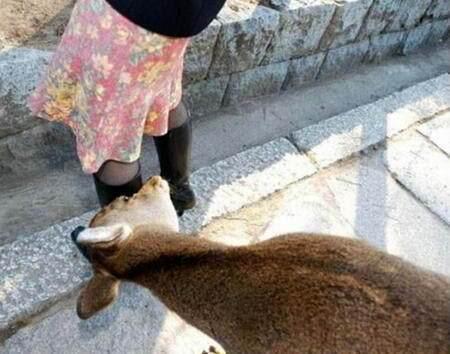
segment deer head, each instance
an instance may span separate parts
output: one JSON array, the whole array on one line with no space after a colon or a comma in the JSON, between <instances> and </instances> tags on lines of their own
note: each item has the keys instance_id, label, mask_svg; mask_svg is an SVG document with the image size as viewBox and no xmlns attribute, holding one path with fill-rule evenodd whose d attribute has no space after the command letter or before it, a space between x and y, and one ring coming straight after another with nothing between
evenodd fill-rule
<instances>
[{"instance_id":1,"label":"deer head","mask_svg":"<svg viewBox=\"0 0 450 354\"><path fill-rule=\"evenodd\" d=\"M113 302L118 295L120 281L114 272L120 272L120 267L125 267L134 261L128 252L132 243L134 250L139 249L139 242L145 241L144 238L150 238L155 234L166 234L177 233L179 229L178 219L170 198L169 184L160 177L152 177L144 185L140 191L131 198L121 197L117 199L94 216L88 228L78 229L73 235L73 239L79 249L90 261L93 267L94 275L80 294L77 305L77 312L80 318L87 319ZM146 232L135 232L141 228L145 228Z\"/></svg>"}]
</instances>

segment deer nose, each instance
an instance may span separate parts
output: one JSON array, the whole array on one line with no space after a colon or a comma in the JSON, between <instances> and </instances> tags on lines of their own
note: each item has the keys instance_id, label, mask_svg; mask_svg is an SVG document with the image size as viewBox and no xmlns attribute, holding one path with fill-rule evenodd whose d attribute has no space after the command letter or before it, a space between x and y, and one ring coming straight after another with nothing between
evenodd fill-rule
<instances>
[{"instance_id":1,"label":"deer nose","mask_svg":"<svg viewBox=\"0 0 450 354\"><path fill-rule=\"evenodd\" d=\"M71 238L77 248L80 252L86 259L90 261L89 253L88 252L87 247L80 244L77 241L79 234L86 229L86 227L80 226L79 226L71 232Z\"/></svg>"}]
</instances>

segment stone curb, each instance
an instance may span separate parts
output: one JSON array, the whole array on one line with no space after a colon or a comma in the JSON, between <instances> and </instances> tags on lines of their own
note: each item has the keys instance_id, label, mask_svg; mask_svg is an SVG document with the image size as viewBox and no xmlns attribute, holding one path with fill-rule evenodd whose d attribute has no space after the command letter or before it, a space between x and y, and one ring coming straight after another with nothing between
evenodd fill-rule
<instances>
[{"instance_id":1,"label":"stone curb","mask_svg":"<svg viewBox=\"0 0 450 354\"><path fill-rule=\"evenodd\" d=\"M89 212L80 217L59 224L39 233L19 239L13 243L0 247L0 323L0 339L8 336L16 329L26 324L30 318L49 308L59 300L73 293L90 275L89 267L81 257L70 241L69 234L77 225L85 225L95 212ZM219 162L209 167L201 168L192 175L192 184L197 193L200 206L184 216L181 222L182 230L191 231L209 223L212 219L256 201L298 180L316 172L315 166L286 139L278 139L261 146L256 147Z\"/></svg>"},{"instance_id":2,"label":"stone curb","mask_svg":"<svg viewBox=\"0 0 450 354\"><path fill-rule=\"evenodd\" d=\"M418 122L450 109L450 75L445 74L438 77L416 85L374 103L360 107L303 129L292 134L293 141L301 151L305 151L317 164L321 169L335 162L347 157L398 133Z\"/></svg>"}]
</instances>

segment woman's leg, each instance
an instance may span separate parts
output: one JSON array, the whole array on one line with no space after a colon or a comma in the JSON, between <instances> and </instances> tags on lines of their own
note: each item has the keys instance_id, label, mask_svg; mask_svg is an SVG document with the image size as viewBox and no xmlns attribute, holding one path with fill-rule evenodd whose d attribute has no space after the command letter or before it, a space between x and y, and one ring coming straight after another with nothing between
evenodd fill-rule
<instances>
[{"instance_id":1,"label":"woman's leg","mask_svg":"<svg viewBox=\"0 0 450 354\"><path fill-rule=\"evenodd\" d=\"M98 172L94 174L94 178L96 189L100 204L102 207L107 205L119 196L126 196L130 197L140 190L142 186L142 180L139 160L131 163L125 163L111 160L104 163L101 167Z\"/></svg>"},{"instance_id":2,"label":"woman's leg","mask_svg":"<svg viewBox=\"0 0 450 354\"><path fill-rule=\"evenodd\" d=\"M178 107L171 111L169 115L169 131L166 135L154 138L160 164L161 172L161 176L169 182L171 189L171 195L172 201L180 217L185 210L193 208L196 202L194 193L189 184L189 179L191 167L192 126L189 118L189 114L184 104L182 102Z\"/></svg>"}]
</instances>

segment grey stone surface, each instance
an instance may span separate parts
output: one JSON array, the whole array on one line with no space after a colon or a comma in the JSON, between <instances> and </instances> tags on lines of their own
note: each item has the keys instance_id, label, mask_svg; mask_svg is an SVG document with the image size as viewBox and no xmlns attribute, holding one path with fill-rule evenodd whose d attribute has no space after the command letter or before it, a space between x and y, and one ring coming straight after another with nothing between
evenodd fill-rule
<instances>
[{"instance_id":1,"label":"grey stone surface","mask_svg":"<svg viewBox=\"0 0 450 354\"><path fill-rule=\"evenodd\" d=\"M0 53L0 121L2 122L0 128L0 138L17 133L40 123L37 119L31 116L25 102L26 99L35 87L44 72L50 56L49 52L30 49L23 49L19 48L2 51Z\"/></svg>"},{"instance_id":2,"label":"grey stone surface","mask_svg":"<svg viewBox=\"0 0 450 354\"><path fill-rule=\"evenodd\" d=\"M230 79L223 102L225 106L229 105L233 105L258 97L279 93L286 77L289 64L289 61L263 66L240 73L231 74Z\"/></svg>"},{"instance_id":3,"label":"grey stone surface","mask_svg":"<svg viewBox=\"0 0 450 354\"><path fill-rule=\"evenodd\" d=\"M319 0L310 1L306 3L294 0L289 3L288 8L284 8L280 14L280 24L267 50L263 63L271 63L283 61L311 54L317 51L321 39L330 22L335 10L335 5L325 3Z\"/></svg>"},{"instance_id":4,"label":"grey stone surface","mask_svg":"<svg viewBox=\"0 0 450 354\"><path fill-rule=\"evenodd\" d=\"M71 132L66 126L56 123L44 123L37 126L12 136L0 140L0 145L6 146L9 153L5 158L0 160L0 166L8 167L15 171L20 171L25 175L32 170L53 169L60 169L64 168L64 163L71 159L76 159L75 139Z\"/></svg>"},{"instance_id":5,"label":"grey stone surface","mask_svg":"<svg viewBox=\"0 0 450 354\"><path fill-rule=\"evenodd\" d=\"M373 61L378 62L390 56L402 54L405 42L407 35L401 31L396 33L390 33L382 35L376 36L370 39L370 44L368 54L366 59L371 62Z\"/></svg>"},{"instance_id":6,"label":"grey stone surface","mask_svg":"<svg viewBox=\"0 0 450 354\"><path fill-rule=\"evenodd\" d=\"M279 15L277 11L261 6L247 2L235 0L228 5L227 4L217 18L222 24L221 30L219 34L212 64L210 68L209 77L213 77L222 76L231 73L240 72L257 67L262 61L266 53L266 50L278 27Z\"/></svg>"},{"instance_id":7,"label":"grey stone surface","mask_svg":"<svg viewBox=\"0 0 450 354\"><path fill-rule=\"evenodd\" d=\"M333 192L327 185L328 173L320 173L305 180L293 184L279 193L270 204L268 208L271 212L269 221L261 235L258 235L257 241L261 241L284 234L298 232L324 234L351 237L357 237L351 224L342 216L339 206L336 202Z\"/></svg>"},{"instance_id":8,"label":"grey stone surface","mask_svg":"<svg viewBox=\"0 0 450 354\"><path fill-rule=\"evenodd\" d=\"M8 340L0 351L5 354L22 353L39 354L62 353L72 354L91 353L105 353L186 354L199 354L208 349L210 345L215 345L220 348L214 341L186 323L177 316L170 312L155 298L146 290L130 284L124 284L121 288L121 293L117 302L109 308L88 321L82 321L76 315L74 301L70 301L66 308L38 323L25 328Z\"/></svg>"},{"instance_id":9,"label":"grey stone surface","mask_svg":"<svg viewBox=\"0 0 450 354\"><path fill-rule=\"evenodd\" d=\"M286 78L282 88L284 90L295 89L299 88L307 83L314 81L316 79L325 58L325 53L320 53L318 54L312 55L304 58L296 59L290 61Z\"/></svg>"},{"instance_id":10,"label":"grey stone surface","mask_svg":"<svg viewBox=\"0 0 450 354\"><path fill-rule=\"evenodd\" d=\"M430 45L438 43L447 36L450 28L450 20L444 20L442 21L430 22L415 28L409 32L405 44L404 49L404 53L408 54L428 45Z\"/></svg>"},{"instance_id":11,"label":"grey stone surface","mask_svg":"<svg viewBox=\"0 0 450 354\"><path fill-rule=\"evenodd\" d=\"M221 24L216 20L214 20L207 29L206 29L198 35L191 39L191 42L186 51L184 65L184 82L187 83L204 80L206 77L213 58L214 50Z\"/></svg>"},{"instance_id":12,"label":"grey stone surface","mask_svg":"<svg viewBox=\"0 0 450 354\"><path fill-rule=\"evenodd\" d=\"M256 0L255 2L259 1L260 4L277 10L282 11L289 9L292 4L293 0Z\"/></svg>"},{"instance_id":13,"label":"grey stone surface","mask_svg":"<svg viewBox=\"0 0 450 354\"><path fill-rule=\"evenodd\" d=\"M356 159L328 172L327 185L331 190L334 196L334 203L337 204L343 216L353 228L358 236L376 246L425 268L450 276L450 228L406 191L393 179L383 165L383 154L379 151L372 156L361 159ZM397 153L388 149L387 153L393 156Z\"/></svg>"},{"instance_id":14,"label":"grey stone surface","mask_svg":"<svg viewBox=\"0 0 450 354\"><path fill-rule=\"evenodd\" d=\"M70 294L79 287L89 274L86 264L80 257L72 245L69 236L71 230L78 225L86 225L93 213L88 213L79 218L75 218L37 234L21 238L0 248L0 315L0 337L27 318L44 310L60 298ZM192 211L185 214L181 221L182 230L193 231L208 223L214 218L258 200L302 178L312 174L316 171L310 161L285 139L280 139L235 155L208 167L202 168L193 173L191 180L199 201L199 206Z\"/></svg>"},{"instance_id":15,"label":"grey stone surface","mask_svg":"<svg viewBox=\"0 0 450 354\"><path fill-rule=\"evenodd\" d=\"M439 116L434 118L428 122L423 124L417 128L419 132L427 137L436 145L446 153L450 156L450 111Z\"/></svg>"},{"instance_id":16,"label":"grey stone surface","mask_svg":"<svg viewBox=\"0 0 450 354\"><path fill-rule=\"evenodd\" d=\"M319 166L324 167L375 144L376 144L422 120L433 116L450 108L450 76L446 74L432 80L419 84L371 104L359 107L353 110L300 130L293 134L293 138L299 149L306 151Z\"/></svg>"},{"instance_id":17,"label":"grey stone surface","mask_svg":"<svg viewBox=\"0 0 450 354\"><path fill-rule=\"evenodd\" d=\"M374 0L372 5L360 30L358 37L360 39L364 39L382 33L395 17L400 7L402 0Z\"/></svg>"},{"instance_id":18,"label":"grey stone surface","mask_svg":"<svg viewBox=\"0 0 450 354\"><path fill-rule=\"evenodd\" d=\"M0 246L9 243L17 239L44 229L51 225L81 214L86 211L97 207L98 202L93 183L92 176L86 175L79 170L63 168L46 174L35 174L31 180L26 180L20 175L16 177L17 183L0 186L0 230Z\"/></svg>"},{"instance_id":19,"label":"grey stone surface","mask_svg":"<svg viewBox=\"0 0 450 354\"><path fill-rule=\"evenodd\" d=\"M369 41L367 40L361 42L334 49L332 49L328 52L319 74L319 79L333 77L349 71L353 69L364 61L369 48Z\"/></svg>"},{"instance_id":20,"label":"grey stone surface","mask_svg":"<svg viewBox=\"0 0 450 354\"><path fill-rule=\"evenodd\" d=\"M191 183L198 195L198 206L183 216L182 227L187 230L194 230L209 223L212 219L237 210L246 205L254 202L292 183L315 173L316 169L306 156L298 153L295 147L286 139L281 138L248 150L226 159L208 167L197 170L194 174Z\"/></svg>"},{"instance_id":21,"label":"grey stone surface","mask_svg":"<svg viewBox=\"0 0 450 354\"><path fill-rule=\"evenodd\" d=\"M185 89L183 95L186 104L193 116L200 116L217 111L222 107L222 103L229 80L229 76L224 76L216 78L197 82L188 85Z\"/></svg>"},{"instance_id":22,"label":"grey stone surface","mask_svg":"<svg viewBox=\"0 0 450 354\"><path fill-rule=\"evenodd\" d=\"M445 154L434 146L422 136L415 131L408 135L403 135L390 143L385 157L387 168L394 174L396 179L450 226L450 160L449 156Z\"/></svg>"},{"instance_id":23,"label":"grey stone surface","mask_svg":"<svg viewBox=\"0 0 450 354\"><path fill-rule=\"evenodd\" d=\"M85 223L91 214L86 214L80 218L76 218L62 224L54 226L43 232L35 234L33 236L20 239L13 243L0 248L0 292L0 336L6 331L35 314L44 310L62 298L71 294L90 274L90 269L71 242L70 237L70 231L77 226Z\"/></svg>"},{"instance_id":24,"label":"grey stone surface","mask_svg":"<svg viewBox=\"0 0 450 354\"><path fill-rule=\"evenodd\" d=\"M352 42L356 40L364 20L374 0L342 0L337 7L334 15L329 26L321 40L320 47L323 50L340 47Z\"/></svg>"},{"instance_id":25,"label":"grey stone surface","mask_svg":"<svg viewBox=\"0 0 450 354\"><path fill-rule=\"evenodd\" d=\"M433 0L432 3L427 12L427 15L432 16L436 18L444 18L442 17L450 16L450 4L449 0Z\"/></svg>"},{"instance_id":26,"label":"grey stone surface","mask_svg":"<svg viewBox=\"0 0 450 354\"><path fill-rule=\"evenodd\" d=\"M432 0L423 0L419 1L413 0L402 0L399 7L394 16L389 24L386 28L386 31L390 31L394 32L412 28L417 25L425 14L428 9L430 5Z\"/></svg>"}]
</instances>

